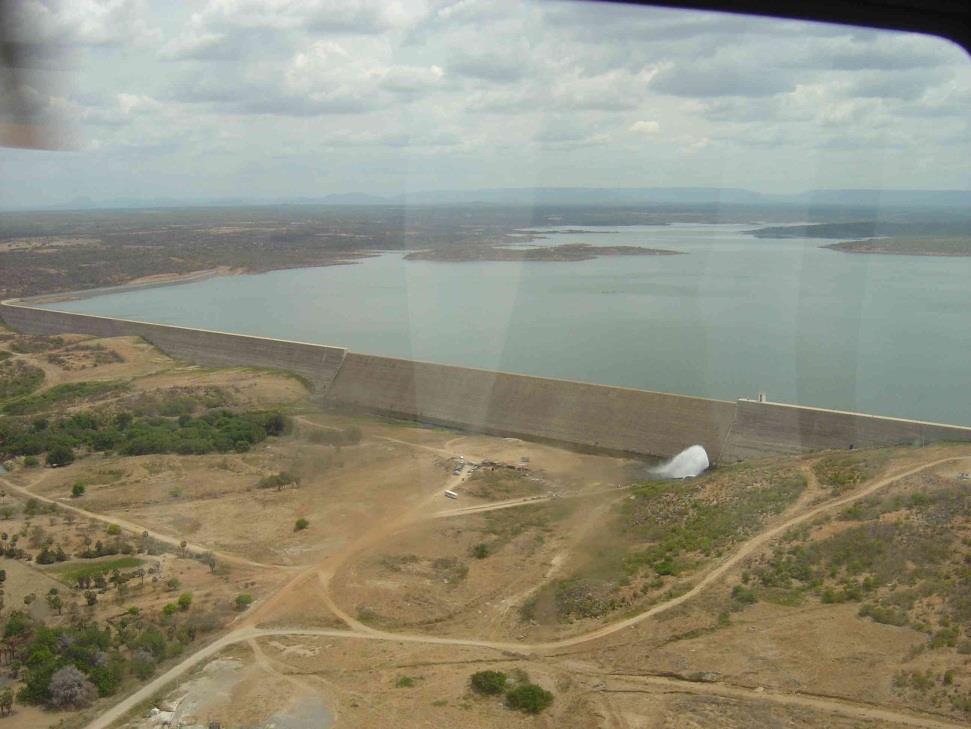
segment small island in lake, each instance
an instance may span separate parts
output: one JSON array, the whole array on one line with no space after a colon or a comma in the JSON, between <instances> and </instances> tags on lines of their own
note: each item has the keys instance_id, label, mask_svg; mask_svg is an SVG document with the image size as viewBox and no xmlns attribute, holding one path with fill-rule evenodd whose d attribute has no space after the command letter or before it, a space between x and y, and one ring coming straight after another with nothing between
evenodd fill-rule
<instances>
[{"instance_id":1,"label":"small island in lake","mask_svg":"<svg viewBox=\"0 0 971 729\"><path fill-rule=\"evenodd\" d=\"M416 260L450 262L496 261L535 261L562 262L583 261L608 256L645 256L682 255L677 251L647 248L638 246L595 246L587 244L565 244L556 246L528 248L513 248L497 246L458 246L442 247L412 252L405 256L405 260Z\"/></svg>"},{"instance_id":2,"label":"small island in lake","mask_svg":"<svg viewBox=\"0 0 971 729\"><path fill-rule=\"evenodd\" d=\"M892 237L847 241L830 244L822 247L848 253L898 255L964 257L971 256L971 237L938 238L902 237L897 238Z\"/></svg>"}]
</instances>

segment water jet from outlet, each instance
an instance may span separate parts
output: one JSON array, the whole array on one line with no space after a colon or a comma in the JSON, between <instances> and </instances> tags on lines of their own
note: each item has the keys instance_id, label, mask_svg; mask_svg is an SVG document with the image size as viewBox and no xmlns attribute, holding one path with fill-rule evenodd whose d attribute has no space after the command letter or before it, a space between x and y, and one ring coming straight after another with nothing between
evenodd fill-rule
<instances>
[{"instance_id":1,"label":"water jet from outlet","mask_svg":"<svg viewBox=\"0 0 971 729\"><path fill-rule=\"evenodd\" d=\"M699 475L709 468L710 464L708 456L704 447L700 445L692 445L679 453L668 461L652 470L652 475L659 478L676 479L691 478Z\"/></svg>"}]
</instances>

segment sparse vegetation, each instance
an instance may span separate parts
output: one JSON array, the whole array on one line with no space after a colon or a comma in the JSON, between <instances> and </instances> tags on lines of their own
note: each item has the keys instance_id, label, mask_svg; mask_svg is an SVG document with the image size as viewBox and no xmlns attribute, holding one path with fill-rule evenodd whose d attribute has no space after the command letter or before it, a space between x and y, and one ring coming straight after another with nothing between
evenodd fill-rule
<instances>
[{"instance_id":1,"label":"sparse vegetation","mask_svg":"<svg viewBox=\"0 0 971 729\"><path fill-rule=\"evenodd\" d=\"M470 679L471 688L476 692L485 695L497 695L505 692L507 681L507 676L504 672L491 670L486 670L473 673Z\"/></svg>"},{"instance_id":2,"label":"sparse vegetation","mask_svg":"<svg viewBox=\"0 0 971 729\"><path fill-rule=\"evenodd\" d=\"M336 446L347 445L355 445L361 442L362 436L361 430L356 426L352 426L345 428L325 428L323 427L311 429L307 435L308 442L319 444Z\"/></svg>"},{"instance_id":3,"label":"sparse vegetation","mask_svg":"<svg viewBox=\"0 0 971 729\"><path fill-rule=\"evenodd\" d=\"M839 494L861 484L877 475L883 469L887 454L883 451L861 451L850 454L829 456L817 461L813 466L813 471L821 484L830 488L834 494Z\"/></svg>"},{"instance_id":4,"label":"sparse vegetation","mask_svg":"<svg viewBox=\"0 0 971 729\"><path fill-rule=\"evenodd\" d=\"M123 362L124 358L115 351L99 343L92 344L78 344L67 347L60 351L46 354L44 359L49 363L69 371L74 371Z\"/></svg>"},{"instance_id":5,"label":"sparse vegetation","mask_svg":"<svg viewBox=\"0 0 971 729\"><path fill-rule=\"evenodd\" d=\"M3 412L8 415L24 415L49 411L84 401L93 401L105 398L125 390L129 387L127 383L108 381L95 381L89 382L66 383L54 386L40 393L19 398L8 402L3 408Z\"/></svg>"},{"instance_id":6,"label":"sparse vegetation","mask_svg":"<svg viewBox=\"0 0 971 729\"><path fill-rule=\"evenodd\" d=\"M299 484L299 479L291 473L285 471L266 476L260 479L257 484L257 487L262 489L269 488L275 488L278 490L291 485L295 486Z\"/></svg>"},{"instance_id":7,"label":"sparse vegetation","mask_svg":"<svg viewBox=\"0 0 971 729\"><path fill-rule=\"evenodd\" d=\"M530 479L527 474L511 468L500 468L493 470L484 468L476 471L466 482L466 490L470 496L491 500L502 500L529 496L543 493L544 489L539 483Z\"/></svg>"},{"instance_id":8,"label":"sparse vegetation","mask_svg":"<svg viewBox=\"0 0 971 729\"><path fill-rule=\"evenodd\" d=\"M531 683L527 683L508 690L506 697L506 702L510 708L532 714L538 714L550 706L553 701L553 694L539 686Z\"/></svg>"},{"instance_id":9,"label":"sparse vegetation","mask_svg":"<svg viewBox=\"0 0 971 729\"><path fill-rule=\"evenodd\" d=\"M27 395L39 387L44 380L44 371L39 368L18 360L0 362L0 402L22 397Z\"/></svg>"}]
</instances>

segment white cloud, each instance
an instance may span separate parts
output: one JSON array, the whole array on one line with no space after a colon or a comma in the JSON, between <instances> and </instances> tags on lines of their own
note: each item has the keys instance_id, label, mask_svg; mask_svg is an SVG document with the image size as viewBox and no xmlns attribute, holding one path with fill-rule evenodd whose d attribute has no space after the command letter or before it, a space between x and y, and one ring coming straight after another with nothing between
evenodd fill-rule
<instances>
[{"instance_id":1,"label":"white cloud","mask_svg":"<svg viewBox=\"0 0 971 729\"><path fill-rule=\"evenodd\" d=\"M657 121L651 120L640 120L635 122L630 126L628 131L647 136L657 136L660 132L660 125Z\"/></svg>"},{"instance_id":2,"label":"white cloud","mask_svg":"<svg viewBox=\"0 0 971 729\"><path fill-rule=\"evenodd\" d=\"M812 186L849 187L867 174L867 163L891 150L900 186L971 187L965 160L971 157L967 120L971 106L971 61L947 42L920 36L738 16L605 4L493 2L489 0L201 0L192 4L155 0L23 0L24 13L45 30L38 37L77 47L77 86L54 89L35 82L24 95L31 107L72 121L85 141L87 167L79 165L74 182L132 187L123 170L142 170L138 184L175 185L183 169L193 169L200 187L210 178L246 188L240 170L262 170L261 183L283 195L380 188L393 170L410 186L447 187L453 179L488 187L521 176L537 184L643 184L647 170L663 170L670 185L703 184L711 170L725 170L725 183L743 187ZM302 190L294 180L313 180L314 174L286 175L283 161L326 173L341 189ZM826 165L816 164L819 149L826 149ZM126 162L110 166L113 154Z\"/></svg>"}]
</instances>

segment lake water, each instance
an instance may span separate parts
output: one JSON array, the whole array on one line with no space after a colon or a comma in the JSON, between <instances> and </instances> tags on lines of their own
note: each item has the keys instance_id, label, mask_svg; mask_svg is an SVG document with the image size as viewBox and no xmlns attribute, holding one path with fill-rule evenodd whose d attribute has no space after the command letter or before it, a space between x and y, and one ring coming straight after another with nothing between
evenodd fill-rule
<instances>
[{"instance_id":1,"label":"lake water","mask_svg":"<svg viewBox=\"0 0 971 729\"><path fill-rule=\"evenodd\" d=\"M400 253L388 253L355 265L281 271L112 294L49 306L58 309L344 346L353 351L716 398L754 397L761 389L774 401L971 425L971 258L853 255L819 248L826 240L759 240L745 233L752 225L674 225L584 229L582 233L551 234L544 243L628 244L674 249L686 256L612 257L573 263L449 263L404 261Z\"/></svg>"}]
</instances>

